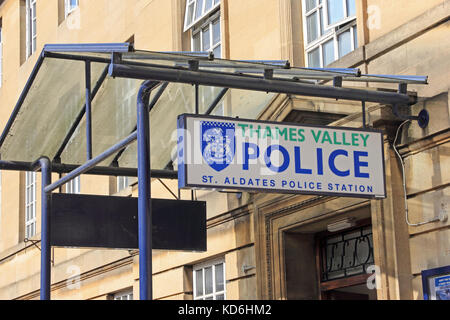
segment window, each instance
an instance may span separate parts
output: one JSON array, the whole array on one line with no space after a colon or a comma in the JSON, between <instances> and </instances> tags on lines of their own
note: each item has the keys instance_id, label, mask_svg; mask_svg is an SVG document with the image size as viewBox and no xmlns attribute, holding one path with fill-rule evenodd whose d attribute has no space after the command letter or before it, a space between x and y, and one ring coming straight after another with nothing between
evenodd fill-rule
<instances>
[{"instance_id":1,"label":"window","mask_svg":"<svg viewBox=\"0 0 450 320\"><path fill-rule=\"evenodd\" d=\"M119 192L126 189L130 184L130 181L129 177L128 177L121 176L117 177L117 192Z\"/></svg>"},{"instance_id":2,"label":"window","mask_svg":"<svg viewBox=\"0 0 450 320\"><path fill-rule=\"evenodd\" d=\"M187 3L185 17L184 31L186 31L196 24L210 13L220 6L220 0L187 0Z\"/></svg>"},{"instance_id":3,"label":"window","mask_svg":"<svg viewBox=\"0 0 450 320\"><path fill-rule=\"evenodd\" d=\"M37 33L36 28L37 24L36 13L36 0L26 0L26 22L27 26L26 28L27 32L26 41L27 41L26 46L26 54L27 58L31 56L36 50L37 44Z\"/></svg>"},{"instance_id":4,"label":"window","mask_svg":"<svg viewBox=\"0 0 450 320\"><path fill-rule=\"evenodd\" d=\"M194 289L194 300L226 300L225 275L225 264L223 259L205 264L199 265L194 267L193 277Z\"/></svg>"},{"instance_id":5,"label":"window","mask_svg":"<svg viewBox=\"0 0 450 320\"><path fill-rule=\"evenodd\" d=\"M188 0L187 2L185 24L185 31L192 28L191 47L193 52L206 52L210 51L213 52L216 58L221 58L221 38L220 15L219 7L220 5L220 0Z\"/></svg>"},{"instance_id":6,"label":"window","mask_svg":"<svg viewBox=\"0 0 450 320\"><path fill-rule=\"evenodd\" d=\"M36 233L36 172L26 172L25 181L25 238L29 239L29 238L33 237Z\"/></svg>"},{"instance_id":7,"label":"window","mask_svg":"<svg viewBox=\"0 0 450 320\"><path fill-rule=\"evenodd\" d=\"M127 289L129 290L124 291L114 294L114 300L133 300L133 293L132 289Z\"/></svg>"},{"instance_id":8,"label":"window","mask_svg":"<svg viewBox=\"0 0 450 320\"><path fill-rule=\"evenodd\" d=\"M66 193L69 194L79 194L81 191L81 177L79 176L74 179L70 181L66 184Z\"/></svg>"},{"instance_id":9,"label":"window","mask_svg":"<svg viewBox=\"0 0 450 320\"><path fill-rule=\"evenodd\" d=\"M220 14L218 13L212 17L208 19L200 25L194 28L192 32L192 51L198 52L200 51L205 52L212 51L215 58L221 58L221 41L220 18Z\"/></svg>"},{"instance_id":10,"label":"window","mask_svg":"<svg viewBox=\"0 0 450 320\"><path fill-rule=\"evenodd\" d=\"M66 17L79 6L79 0L65 0L65 17Z\"/></svg>"},{"instance_id":11,"label":"window","mask_svg":"<svg viewBox=\"0 0 450 320\"><path fill-rule=\"evenodd\" d=\"M308 67L312 67L321 68L326 66L357 48L356 9L355 0L303 0L304 29L304 33L306 57Z\"/></svg>"}]
</instances>

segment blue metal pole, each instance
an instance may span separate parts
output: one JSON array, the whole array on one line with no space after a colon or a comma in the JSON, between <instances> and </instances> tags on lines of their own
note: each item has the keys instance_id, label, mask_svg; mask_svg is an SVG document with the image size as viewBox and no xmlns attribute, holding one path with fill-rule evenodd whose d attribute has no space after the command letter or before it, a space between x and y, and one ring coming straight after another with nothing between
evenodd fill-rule
<instances>
[{"instance_id":1,"label":"blue metal pole","mask_svg":"<svg viewBox=\"0 0 450 320\"><path fill-rule=\"evenodd\" d=\"M92 169L99 163L114 154L118 152L130 144L134 142L137 138L137 134L135 131L134 133L94 158L88 161L84 164L78 167L69 173L65 176L54 183L49 185L45 188L45 192L51 192L80 175Z\"/></svg>"},{"instance_id":2,"label":"blue metal pole","mask_svg":"<svg viewBox=\"0 0 450 320\"><path fill-rule=\"evenodd\" d=\"M85 105L86 111L86 150L87 162L92 158L92 123L91 100L91 61L85 61L85 69L86 91Z\"/></svg>"},{"instance_id":3,"label":"blue metal pole","mask_svg":"<svg viewBox=\"0 0 450 320\"><path fill-rule=\"evenodd\" d=\"M46 157L41 157L38 161L41 171L41 248L41 267L40 290L40 300L50 300L51 278L51 253L50 230L51 226L50 223L51 201L51 192L45 192L45 187L51 183L51 163L50 159Z\"/></svg>"},{"instance_id":4,"label":"blue metal pole","mask_svg":"<svg viewBox=\"0 0 450 320\"><path fill-rule=\"evenodd\" d=\"M150 94L154 82L150 81L145 81L141 86L138 94L137 107L137 134L138 156L138 231L139 253L139 273L140 295L140 300L152 300L152 219L150 203L151 203L150 144L150 130L148 106Z\"/></svg>"}]
</instances>

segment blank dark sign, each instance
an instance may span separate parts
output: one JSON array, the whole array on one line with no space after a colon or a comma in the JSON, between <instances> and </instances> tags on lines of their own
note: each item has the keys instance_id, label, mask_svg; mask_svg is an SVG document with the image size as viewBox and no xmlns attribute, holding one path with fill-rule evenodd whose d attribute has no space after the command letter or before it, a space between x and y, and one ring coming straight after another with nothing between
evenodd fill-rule
<instances>
[{"instance_id":1,"label":"blank dark sign","mask_svg":"<svg viewBox=\"0 0 450 320\"><path fill-rule=\"evenodd\" d=\"M63 247L100 248L123 249L138 249L138 198L65 194L52 194L51 223L51 246ZM153 229L152 244L153 249L189 251L206 251L206 202L158 199L151 199Z\"/></svg>"}]
</instances>

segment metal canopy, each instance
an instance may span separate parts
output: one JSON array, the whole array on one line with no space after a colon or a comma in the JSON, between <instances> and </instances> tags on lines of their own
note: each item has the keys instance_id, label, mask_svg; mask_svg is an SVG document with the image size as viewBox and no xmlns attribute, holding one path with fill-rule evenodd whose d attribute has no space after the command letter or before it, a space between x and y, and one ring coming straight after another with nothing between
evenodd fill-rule
<instances>
[{"instance_id":1,"label":"metal canopy","mask_svg":"<svg viewBox=\"0 0 450 320\"><path fill-rule=\"evenodd\" d=\"M218 109L224 115L245 118L255 118L271 101L276 93L358 101L363 107L363 126L366 102L392 104L395 112L399 105L412 105L418 98L407 94L407 84L425 84L427 77L362 75L358 69L320 69L292 68L288 61L236 61L216 59L209 53L166 53L139 51L126 43L114 44L46 45L43 50L0 138L0 169L23 171L41 170L41 300L50 299L51 279L50 251L51 245L51 217L52 191L83 173L138 176L138 232L140 300L152 299L152 233L151 178L176 178L175 171L169 170L176 145L176 118L181 113L197 113L214 114ZM363 89L342 88L343 81L361 81L399 83L399 92L387 92ZM52 183L52 172L68 174ZM334 85L323 85L328 81Z\"/></svg>"},{"instance_id":2,"label":"metal canopy","mask_svg":"<svg viewBox=\"0 0 450 320\"><path fill-rule=\"evenodd\" d=\"M169 164L176 142L172 135L176 125L176 115L183 113L220 113L234 117L255 118L272 99L276 93L334 98L390 104L413 104L415 99L406 94L359 89L352 89L330 85L323 85L324 81L364 81L406 84L427 84L427 76L363 75L359 69L337 69L297 68L291 67L288 61L237 61L216 59L209 53L197 52L168 53L137 50L127 43L112 44L80 44L46 45L0 138L1 160L31 162L44 155L59 164L80 165L86 161L86 150L92 149L91 156L98 155L134 131L136 127L136 116L135 103L141 80L153 79L157 84L152 93L154 101L150 119L151 123L152 149L159 151L152 153L152 168L162 170ZM98 164L103 167L118 166L124 168L137 168L136 143L132 143L126 150L111 156ZM227 106L219 105L228 95L230 102ZM87 115L89 124L91 131L85 130ZM88 88L90 99L86 99L86 88ZM163 82L169 82L158 92ZM86 74L88 63L90 73ZM90 102L86 109L86 100ZM164 126L156 126L162 122Z\"/></svg>"}]
</instances>

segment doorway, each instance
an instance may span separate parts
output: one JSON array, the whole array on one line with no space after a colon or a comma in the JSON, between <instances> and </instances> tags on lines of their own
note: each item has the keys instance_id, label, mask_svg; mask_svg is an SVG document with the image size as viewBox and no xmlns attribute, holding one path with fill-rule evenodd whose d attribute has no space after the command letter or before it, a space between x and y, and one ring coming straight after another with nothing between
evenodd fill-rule
<instances>
[{"instance_id":1,"label":"doorway","mask_svg":"<svg viewBox=\"0 0 450 320\"><path fill-rule=\"evenodd\" d=\"M321 232L316 235L316 254L317 270L319 282L320 298L323 300L377 300L376 290L369 289L367 284L370 273L367 273L367 268L374 264L372 228L369 220L362 220L357 222L352 228L335 232Z\"/></svg>"}]
</instances>

